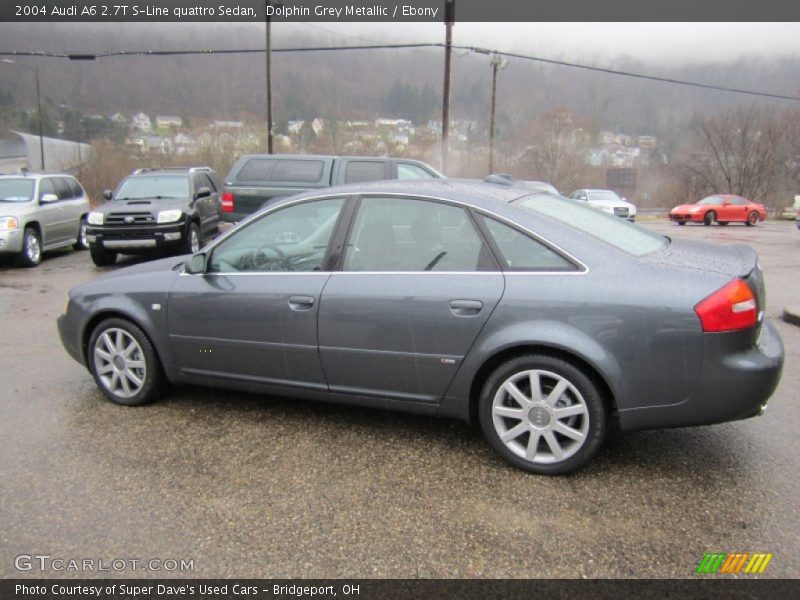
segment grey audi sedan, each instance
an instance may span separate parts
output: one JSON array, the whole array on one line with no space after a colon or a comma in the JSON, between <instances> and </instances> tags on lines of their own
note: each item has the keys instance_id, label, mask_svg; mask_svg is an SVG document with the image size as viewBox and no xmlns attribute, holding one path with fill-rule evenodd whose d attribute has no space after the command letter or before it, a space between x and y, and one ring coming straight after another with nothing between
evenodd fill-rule
<instances>
[{"instance_id":1,"label":"grey audi sedan","mask_svg":"<svg viewBox=\"0 0 800 600\"><path fill-rule=\"evenodd\" d=\"M71 356L86 366L107 398L121 405L140 405L156 399L167 381L439 415L479 423L491 447L515 466L540 474L563 474L585 465L600 449L612 419L624 430L711 424L759 415L778 383L783 363L783 343L764 314L764 283L755 252L746 246L721 246L673 240L557 195L513 184L442 180L370 183L315 191L288 198L254 215L194 255L133 266L73 288L58 324L63 344Z\"/></svg>"}]
</instances>

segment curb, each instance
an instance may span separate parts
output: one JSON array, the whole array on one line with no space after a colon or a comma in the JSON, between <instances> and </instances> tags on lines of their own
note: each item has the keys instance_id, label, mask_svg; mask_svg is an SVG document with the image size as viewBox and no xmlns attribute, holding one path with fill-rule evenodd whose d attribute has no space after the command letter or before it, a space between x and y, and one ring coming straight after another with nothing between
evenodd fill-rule
<instances>
[{"instance_id":1,"label":"curb","mask_svg":"<svg viewBox=\"0 0 800 600\"><path fill-rule=\"evenodd\" d=\"M787 322L796 325L800 326L800 306L794 306L790 307L785 307L782 315L782 319Z\"/></svg>"}]
</instances>

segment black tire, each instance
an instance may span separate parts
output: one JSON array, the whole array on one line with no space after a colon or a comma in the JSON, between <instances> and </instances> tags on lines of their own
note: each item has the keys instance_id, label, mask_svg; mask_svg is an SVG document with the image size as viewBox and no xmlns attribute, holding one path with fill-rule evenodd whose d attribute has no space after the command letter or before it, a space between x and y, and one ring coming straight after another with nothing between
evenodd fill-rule
<instances>
[{"instance_id":1,"label":"black tire","mask_svg":"<svg viewBox=\"0 0 800 600\"><path fill-rule=\"evenodd\" d=\"M87 222L85 215L80 221L77 240L73 247L74 249L79 251L88 249L89 246L86 240L86 236Z\"/></svg>"},{"instance_id":2,"label":"black tire","mask_svg":"<svg viewBox=\"0 0 800 600\"><path fill-rule=\"evenodd\" d=\"M135 406L149 403L157 399L165 379L159 359L148 337L138 326L127 320L119 318L112 318L102 321L92 332L87 350L87 363L98 387L114 403L127 406ZM130 348L132 344L134 348L126 358L125 352L114 352L111 348ZM125 373L137 379L142 383L138 384ZM104 357L103 352L111 358ZM141 368L135 366L141 363ZM131 341L136 341L134 346Z\"/></svg>"},{"instance_id":3,"label":"black tire","mask_svg":"<svg viewBox=\"0 0 800 600\"><path fill-rule=\"evenodd\" d=\"M201 246L199 229L196 223L190 222L188 227L186 233L182 250L182 254L195 254Z\"/></svg>"},{"instance_id":4,"label":"black tire","mask_svg":"<svg viewBox=\"0 0 800 600\"><path fill-rule=\"evenodd\" d=\"M113 265L116 261L117 257L117 252L107 250L100 246L94 245L90 245L90 253L92 260L95 265L100 267Z\"/></svg>"},{"instance_id":5,"label":"black tire","mask_svg":"<svg viewBox=\"0 0 800 600\"><path fill-rule=\"evenodd\" d=\"M752 226L750 227L757 225L760 221L760 217L757 211L751 211L748 215L746 222L746 226Z\"/></svg>"},{"instance_id":6,"label":"black tire","mask_svg":"<svg viewBox=\"0 0 800 600\"><path fill-rule=\"evenodd\" d=\"M726 226L730 223L727 221L718 221L718 224L721 226Z\"/></svg>"},{"instance_id":7,"label":"black tire","mask_svg":"<svg viewBox=\"0 0 800 600\"><path fill-rule=\"evenodd\" d=\"M41 262L42 258L42 250L41 237L36 229L32 227L26 227L23 234L22 250L17 258L19 264L24 267L29 268L38 266Z\"/></svg>"},{"instance_id":8,"label":"black tire","mask_svg":"<svg viewBox=\"0 0 800 600\"><path fill-rule=\"evenodd\" d=\"M703 223L706 227L711 225L715 222L716 218L716 213L713 211L709 211L705 214Z\"/></svg>"},{"instance_id":9,"label":"black tire","mask_svg":"<svg viewBox=\"0 0 800 600\"><path fill-rule=\"evenodd\" d=\"M676 223L680 226L684 226L686 225L686 221L679 221Z\"/></svg>"},{"instance_id":10,"label":"black tire","mask_svg":"<svg viewBox=\"0 0 800 600\"><path fill-rule=\"evenodd\" d=\"M534 473L546 475L559 475L572 472L584 466L594 457L601 447L608 428L608 412L599 389L582 370L566 360L546 355L532 354L512 359L498 367L487 380L481 392L478 409L481 428L487 440L494 450L513 465ZM554 401L555 406L549 406L545 399L524 406L502 387L518 377L520 387L516 389L530 401L532 397L529 371L536 371L543 397L553 391L558 381L565 381L565 390ZM579 409L579 414L556 418L552 410ZM563 425L567 425L573 432L583 436L580 440L562 435ZM495 410L514 412L518 417L494 414ZM551 444L551 438L564 455L559 459ZM519 433L503 442L501 433L510 434L519 429ZM533 458L525 457L532 450ZM562 439L567 446L560 447Z\"/></svg>"}]
</instances>

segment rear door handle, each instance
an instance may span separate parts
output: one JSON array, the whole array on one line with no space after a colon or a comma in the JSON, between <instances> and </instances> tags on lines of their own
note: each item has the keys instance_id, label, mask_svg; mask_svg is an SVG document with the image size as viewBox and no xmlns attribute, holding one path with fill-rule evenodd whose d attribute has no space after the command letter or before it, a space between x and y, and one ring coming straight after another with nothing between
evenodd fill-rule
<instances>
[{"instance_id":1,"label":"rear door handle","mask_svg":"<svg viewBox=\"0 0 800 600\"><path fill-rule=\"evenodd\" d=\"M290 308L294 310L307 310L313 307L315 301L313 296L290 296L288 300Z\"/></svg>"},{"instance_id":2,"label":"rear door handle","mask_svg":"<svg viewBox=\"0 0 800 600\"><path fill-rule=\"evenodd\" d=\"M479 314L483 307L483 303L476 300L452 300L449 305L452 313L457 316L473 316Z\"/></svg>"}]
</instances>

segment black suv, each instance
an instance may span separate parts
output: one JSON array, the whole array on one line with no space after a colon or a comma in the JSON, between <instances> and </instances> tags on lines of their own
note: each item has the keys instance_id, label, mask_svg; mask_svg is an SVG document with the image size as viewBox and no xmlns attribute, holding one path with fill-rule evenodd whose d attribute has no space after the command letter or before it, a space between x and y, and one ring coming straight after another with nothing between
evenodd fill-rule
<instances>
[{"instance_id":1,"label":"black suv","mask_svg":"<svg viewBox=\"0 0 800 600\"><path fill-rule=\"evenodd\" d=\"M108 201L88 215L87 237L93 262L100 267L114 264L118 253L135 254L156 250L195 253L200 245L217 234L220 219L219 180L217 174L208 167L139 169L122 181L114 192L106 190L103 195Z\"/></svg>"}]
</instances>

